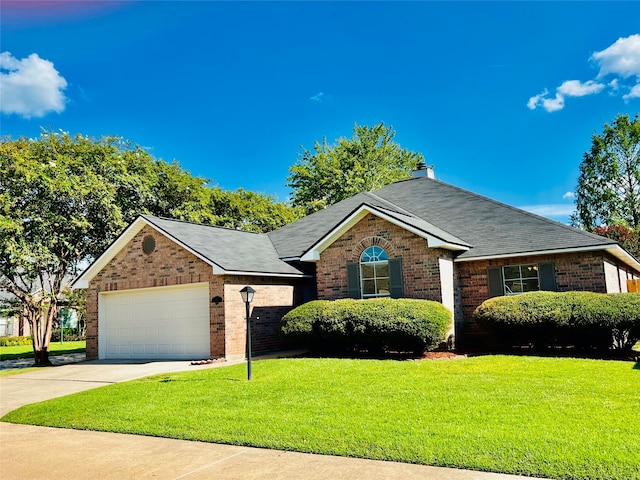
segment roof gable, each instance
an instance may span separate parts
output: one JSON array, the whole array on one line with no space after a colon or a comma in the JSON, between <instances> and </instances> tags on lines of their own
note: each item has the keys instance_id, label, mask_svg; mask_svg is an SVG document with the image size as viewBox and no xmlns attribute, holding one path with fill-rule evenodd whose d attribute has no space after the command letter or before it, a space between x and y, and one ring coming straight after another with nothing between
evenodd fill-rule
<instances>
[{"instance_id":1,"label":"roof gable","mask_svg":"<svg viewBox=\"0 0 640 480\"><path fill-rule=\"evenodd\" d=\"M137 218L109 247L106 251L91 264L73 284L73 288L87 288L90 280L96 275L147 225L177 244L211 266L214 274L233 274L296 277L305 276L299 270L280 259L275 249L266 235L217 227L202 225L144 215Z\"/></svg>"},{"instance_id":2,"label":"roof gable","mask_svg":"<svg viewBox=\"0 0 640 480\"><path fill-rule=\"evenodd\" d=\"M461 251L469 249L469 244L417 217L363 203L335 227L328 232L306 251L301 257L301 261L317 261L322 252L354 226L368 214L372 214L419 236L427 240L427 245L432 248L436 247Z\"/></svg>"}]
</instances>

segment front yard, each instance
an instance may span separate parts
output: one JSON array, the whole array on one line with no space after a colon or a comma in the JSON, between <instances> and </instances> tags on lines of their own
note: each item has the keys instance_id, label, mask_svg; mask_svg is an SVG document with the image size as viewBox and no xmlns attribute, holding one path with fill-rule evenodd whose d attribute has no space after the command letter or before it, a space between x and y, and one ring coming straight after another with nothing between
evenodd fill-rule
<instances>
[{"instance_id":1,"label":"front yard","mask_svg":"<svg viewBox=\"0 0 640 480\"><path fill-rule=\"evenodd\" d=\"M4 346L0 347L0 361L16 359L33 358L33 349L31 345L20 345L16 346ZM83 353L86 349L86 341L55 342L51 342L49 347L50 355L51 356L73 353Z\"/></svg>"},{"instance_id":2,"label":"front yard","mask_svg":"<svg viewBox=\"0 0 640 480\"><path fill-rule=\"evenodd\" d=\"M10 413L1 420L60 427L119 432L416 463L555 478L640 480L640 433L638 423L640 408L640 364L633 362L505 356L488 356L454 360L414 361L322 359L281 359L254 362L253 381L246 381L246 367L242 365L158 376L96 389L25 407Z\"/></svg>"}]
</instances>

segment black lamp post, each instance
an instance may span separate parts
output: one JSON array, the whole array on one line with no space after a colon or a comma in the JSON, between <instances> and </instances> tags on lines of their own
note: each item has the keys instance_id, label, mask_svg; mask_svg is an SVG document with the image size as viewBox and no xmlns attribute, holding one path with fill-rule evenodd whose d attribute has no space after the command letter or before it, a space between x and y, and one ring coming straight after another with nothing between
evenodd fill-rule
<instances>
[{"instance_id":1,"label":"black lamp post","mask_svg":"<svg viewBox=\"0 0 640 480\"><path fill-rule=\"evenodd\" d=\"M250 304L253 299L255 291L252 287L246 286L240 290L241 295L246 307L246 346L247 368L247 376L248 380L252 380L251 349L251 340L250 317Z\"/></svg>"}]
</instances>

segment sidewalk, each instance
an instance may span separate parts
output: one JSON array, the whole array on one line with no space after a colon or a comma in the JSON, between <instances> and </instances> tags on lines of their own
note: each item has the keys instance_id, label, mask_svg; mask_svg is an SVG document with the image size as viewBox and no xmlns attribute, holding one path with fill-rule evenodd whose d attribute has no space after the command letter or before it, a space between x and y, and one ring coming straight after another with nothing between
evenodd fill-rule
<instances>
[{"instance_id":1,"label":"sidewalk","mask_svg":"<svg viewBox=\"0 0 640 480\"><path fill-rule=\"evenodd\" d=\"M381 461L319 455L142 436L19 425L0 422L0 480L94 480L98 478L105 480L151 479L156 480L236 480L251 478L262 478L273 480L525 480L527 477ZM165 372L219 367L229 363L192 366L187 362L144 362L124 364L120 362L87 361L0 377L0 415L22 405L144 376ZM57 361L77 362L77 356L64 359L58 357Z\"/></svg>"}]
</instances>

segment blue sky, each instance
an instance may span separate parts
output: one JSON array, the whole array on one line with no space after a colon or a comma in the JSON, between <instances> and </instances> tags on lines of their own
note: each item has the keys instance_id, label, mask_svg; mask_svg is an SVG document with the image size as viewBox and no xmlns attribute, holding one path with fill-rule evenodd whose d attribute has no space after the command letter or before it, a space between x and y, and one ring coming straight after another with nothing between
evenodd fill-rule
<instances>
[{"instance_id":1,"label":"blue sky","mask_svg":"<svg viewBox=\"0 0 640 480\"><path fill-rule=\"evenodd\" d=\"M157 158L176 160L194 175L203 176L225 189L245 188L287 199L286 178L302 147L311 149L315 140L351 137L354 123L369 126L383 121L397 130L396 141L406 148L422 153L440 180L566 222L571 209L582 155L591 146L591 137L619 113L636 114L640 109L640 2L301 2L125 1L100 2L4 1L0 5L0 134L36 137L42 127L93 136L118 135L144 146Z\"/></svg>"}]
</instances>

